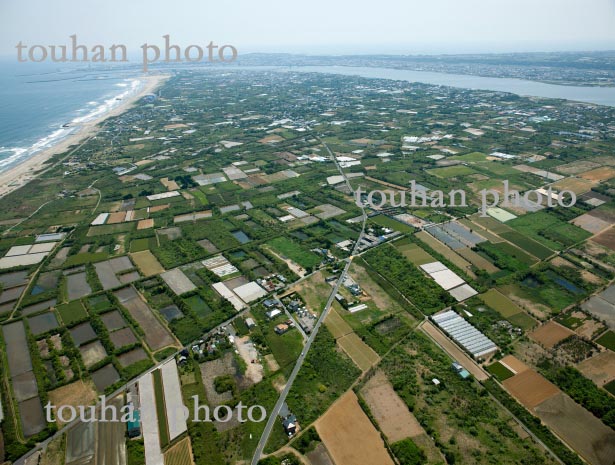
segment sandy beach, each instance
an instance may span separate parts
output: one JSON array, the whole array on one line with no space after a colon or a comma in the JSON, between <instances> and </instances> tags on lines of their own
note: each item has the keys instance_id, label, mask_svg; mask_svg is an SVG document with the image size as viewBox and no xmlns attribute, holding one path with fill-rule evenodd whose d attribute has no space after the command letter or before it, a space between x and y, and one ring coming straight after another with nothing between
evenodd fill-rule
<instances>
[{"instance_id":1,"label":"sandy beach","mask_svg":"<svg viewBox=\"0 0 615 465\"><path fill-rule=\"evenodd\" d=\"M146 94L154 92L157 87L170 77L169 75L152 75L137 78L143 83L140 89L135 93L123 99L120 104L98 118L79 124L77 130L55 145L39 152L15 166L4 172L0 173L0 198L18 189L39 175L44 169L49 167L44 163L58 153L66 152L71 146L75 148L96 133L100 124L109 117L116 116L126 111L137 101Z\"/></svg>"}]
</instances>

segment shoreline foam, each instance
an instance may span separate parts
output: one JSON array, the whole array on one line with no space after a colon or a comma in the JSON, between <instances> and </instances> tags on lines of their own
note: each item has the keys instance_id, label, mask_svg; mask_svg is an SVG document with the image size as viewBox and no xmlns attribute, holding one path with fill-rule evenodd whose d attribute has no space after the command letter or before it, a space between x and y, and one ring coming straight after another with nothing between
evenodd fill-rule
<instances>
[{"instance_id":1,"label":"shoreline foam","mask_svg":"<svg viewBox=\"0 0 615 465\"><path fill-rule=\"evenodd\" d=\"M1 198L18 189L37 177L46 169L45 163L53 156L66 151L72 146L78 146L97 133L99 125L108 118L124 113L137 101L145 95L151 93L163 82L171 76L168 75L155 75L134 78L142 82L142 86L131 93L124 92L106 101L108 102L124 96L119 104L98 115L90 115L75 118L72 123L78 125L66 130L72 131L52 146L42 149L26 159L0 173L0 198Z\"/></svg>"}]
</instances>

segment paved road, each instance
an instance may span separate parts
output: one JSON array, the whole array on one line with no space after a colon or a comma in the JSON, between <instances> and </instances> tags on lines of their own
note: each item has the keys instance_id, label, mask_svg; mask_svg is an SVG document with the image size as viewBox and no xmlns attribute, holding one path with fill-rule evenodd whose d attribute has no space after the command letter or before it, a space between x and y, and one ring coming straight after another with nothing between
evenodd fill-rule
<instances>
[{"instance_id":1,"label":"paved road","mask_svg":"<svg viewBox=\"0 0 615 465\"><path fill-rule=\"evenodd\" d=\"M278 418L279 413L291 389L295 379L301 368L317 334L328 313L338 291L344 280L352 261L353 256L357 253L359 245L364 233L367 217L365 209L361 206L363 219L361 231L353 249L351 256L345 260L346 263L327 301L325 306L310 335L306 342L304 347L273 409L270 413L267 423L259 441L250 465L257 465L261 457L274 425ZM334 155L329 148L321 139L317 137L329 154L353 195L355 193L345 174L339 165Z\"/></svg>"}]
</instances>

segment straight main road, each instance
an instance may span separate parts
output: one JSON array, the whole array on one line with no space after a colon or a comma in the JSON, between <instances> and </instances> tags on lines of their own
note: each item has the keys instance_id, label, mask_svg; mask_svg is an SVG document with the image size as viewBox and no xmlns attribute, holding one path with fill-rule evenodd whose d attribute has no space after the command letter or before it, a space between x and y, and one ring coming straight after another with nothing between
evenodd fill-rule
<instances>
[{"instance_id":1,"label":"straight main road","mask_svg":"<svg viewBox=\"0 0 615 465\"><path fill-rule=\"evenodd\" d=\"M303 349L273 409L270 413L267 423L259 441L250 465L257 465L261 457L267 442L280 411L291 389L296 377L300 370L321 326L328 314L337 293L345 278L352 261L353 256L358 252L358 248L365 231L367 216L364 206L361 203L360 207L362 211L362 228L354 247L350 257L345 260L346 264L341 272L320 316L315 325L312 332L307 340ZM317 138L325 148L340 173L343 177L346 184L350 191L354 195L354 191L347 177L341 168L336 158L328 146L318 137Z\"/></svg>"}]
</instances>

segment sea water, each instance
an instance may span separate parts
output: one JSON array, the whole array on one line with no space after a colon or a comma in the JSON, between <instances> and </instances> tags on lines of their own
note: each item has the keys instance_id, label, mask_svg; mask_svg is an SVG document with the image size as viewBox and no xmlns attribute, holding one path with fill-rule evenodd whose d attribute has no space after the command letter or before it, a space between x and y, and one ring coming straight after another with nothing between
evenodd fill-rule
<instances>
[{"instance_id":1,"label":"sea water","mask_svg":"<svg viewBox=\"0 0 615 465\"><path fill-rule=\"evenodd\" d=\"M102 116L140 88L142 81L138 79L138 72L125 69L90 68L82 65L69 67L55 63L21 63L8 59L0 60L0 172L5 171L42 150L52 146L79 129L80 124Z\"/></svg>"}]
</instances>

